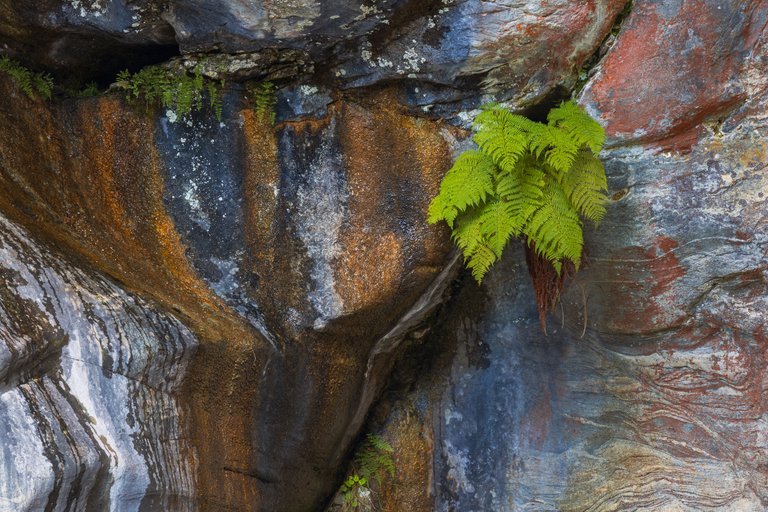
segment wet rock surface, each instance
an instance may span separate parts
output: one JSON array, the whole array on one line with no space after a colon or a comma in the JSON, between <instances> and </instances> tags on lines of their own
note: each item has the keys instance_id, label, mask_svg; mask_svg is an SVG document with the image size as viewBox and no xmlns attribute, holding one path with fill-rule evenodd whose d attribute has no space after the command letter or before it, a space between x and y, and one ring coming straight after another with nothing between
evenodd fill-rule
<instances>
[{"instance_id":1,"label":"wet rock surface","mask_svg":"<svg viewBox=\"0 0 768 512\"><path fill-rule=\"evenodd\" d=\"M766 234L766 7L764 2L634 1L627 18L619 18L624 1L295 2L153 1L0 2L1 52L68 80L94 77L106 86L119 68L170 59L227 81L221 121L206 110L181 118L169 111L128 104L116 92L86 99L31 100L0 75L0 475L0 510L313 510L322 508L339 485L349 453L397 358L396 382L369 420L396 448L397 475L377 495L384 510L760 510L765 507L765 384ZM444 228L425 225L426 207L456 153L467 146L465 128L481 101L504 98L520 110L555 100L589 77L579 101L606 126L612 148L604 154L612 198L607 219L587 239L589 265L572 281L544 336L540 330L521 249L514 247L481 287L454 274L459 265ZM277 81L275 119L256 108L242 81L267 78ZM429 318L452 291L455 296L435 318Z\"/></svg>"},{"instance_id":2,"label":"wet rock surface","mask_svg":"<svg viewBox=\"0 0 768 512\"><path fill-rule=\"evenodd\" d=\"M435 194L442 171L449 165L457 130L409 117L386 93L369 100L346 99L324 104L319 117L293 117L286 110L276 125L254 110L237 87L227 94L221 122L208 112L172 123L171 114L160 112L154 118L112 94L93 100L46 105L27 98L6 83L10 99L0 107L4 133L0 147L2 159L0 202L11 217L89 266L103 269L129 289L156 301L193 330L200 345L175 393L185 414L179 417L191 449L176 458L194 478L193 506L211 510L303 510L313 508L334 490L341 464L387 374L402 333L425 318L441 298L448 281L443 269L450 247L444 234L423 222L428 198ZM304 114L316 89L309 86L280 100L292 103ZM32 355L4 369L12 378ZM166 510L156 501L146 501L141 510ZM9 317L8 322L22 322L23 310ZM91 489L70 490L87 500ZM122 473L105 471L124 486ZM116 497L110 507L130 506ZM31 140L21 152L16 140ZM136 486L130 492L144 496L144 489ZM46 496L26 496L46 504ZM78 463L62 460L64 470ZM56 136L38 136L45 129Z\"/></svg>"}]
</instances>

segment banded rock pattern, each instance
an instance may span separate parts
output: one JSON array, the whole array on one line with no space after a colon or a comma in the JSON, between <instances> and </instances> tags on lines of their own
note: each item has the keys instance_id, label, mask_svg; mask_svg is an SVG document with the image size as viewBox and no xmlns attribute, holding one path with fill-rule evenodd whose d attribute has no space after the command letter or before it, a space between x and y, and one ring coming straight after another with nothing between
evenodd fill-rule
<instances>
[{"instance_id":1,"label":"banded rock pattern","mask_svg":"<svg viewBox=\"0 0 768 512\"><path fill-rule=\"evenodd\" d=\"M615 41L609 37L624 0L560 0L424 2L201 1L72 1L0 2L0 40L5 52L41 69L110 81L119 68L176 58L228 78L221 122L205 111L178 121L172 113L129 106L114 92L90 99L31 100L0 79L0 207L5 219L0 227L0 405L0 503L12 510L311 510L323 506L338 485L349 452L410 331L421 326L444 297L456 265L445 230L425 225L425 208L456 151L467 146L466 133L439 118L466 126L478 104L493 97L523 109L565 94L590 55L600 58L580 102L606 125L612 148L606 155L612 198L608 221L588 239L590 266L577 276L544 338L538 329L521 251L512 252L481 289L463 280L429 339L415 344L421 362L432 349L440 352L404 400L375 414L399 452L397 486L382 489L387 510L759 510L765 507L764 386L765 234L766 4L760 1L636 0ZM268 77L279 82L275 125L255 109L239 80ZM67 257L54 256L41 247L52 244Z\"/></svg>"},{"instance_id":2,"label":"banded rock pattern","mask_svg":"<svg viewBox=\"0 0 768 512\"><path fill-rule=\"evenodd\" d=\"M199 342L179 320L160 312L148 302L126 292L100 274L82 271L37 243L26 231L0 216L0 418L0 474L0 510L11 512L41 510L191 510L195 499L194 466L185 426L185 414L175 395L180 389L190 360Z\"/></svg>"}]
</instances>

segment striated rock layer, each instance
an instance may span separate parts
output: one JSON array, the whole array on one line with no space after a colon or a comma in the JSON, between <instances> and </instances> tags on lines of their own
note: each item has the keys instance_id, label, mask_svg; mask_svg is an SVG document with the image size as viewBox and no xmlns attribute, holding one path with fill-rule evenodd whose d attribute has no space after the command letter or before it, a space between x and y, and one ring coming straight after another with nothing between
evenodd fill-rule
<instances>
[{"instance_id":1,"label":"striated rock layer","mask_svg":"<svg viewBox=\"0 0 768 512\"><path fill-rule=\"evenodd\" d=\"M37 244L26 231L0 216L0 428L0 510L194 510L196 492L194 475L196 464L186 431L185 412L177 397L199 340L174 317L159 311L153 304L126 292L98 273L83 271Z\"/></svg>"}]
</instances>

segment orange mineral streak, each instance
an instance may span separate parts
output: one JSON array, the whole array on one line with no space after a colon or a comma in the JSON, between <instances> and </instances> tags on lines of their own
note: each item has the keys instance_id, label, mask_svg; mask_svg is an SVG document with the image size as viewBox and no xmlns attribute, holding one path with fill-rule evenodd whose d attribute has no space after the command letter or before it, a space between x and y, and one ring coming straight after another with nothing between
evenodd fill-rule
<instances>
[{"instance_id":1,"label":"orange mineral streak","mask_svg":"<svg viewBox=\"0 0 768 512\"><path fill-rule=\"evenodd\" d=\"M127 108L119 98L112 97L48 104L27 99L6 80L0 80L0 163L0 210L76 260L82 260L121 281L127 288L155 300L181 318L197 335L201 343L188 371L190 376L181 392L195 453L189 454L191 466L197 467L197 491L203 510L248 509L258 503L257 480L251 476L253 446L251 436L253 398L258 389L257 378L266 361L268 349L261 337L205 285L186 258L186 249L164 205L162 163L154 144L154 124L151 118Z\"/></svg>"},{"instance_id":2,"label":"orange mineral streak","mask_svg":"<svg viewBox=\"0 0 768 512\"><path fill-rule=\"evenodd\" d=\"M430 427L431 423L420 418L414 410L405 410L388 426L386 434L395 450L395 462L396 470L394 478L387 477L383 479L380 493L383 512L399 512L405 510L413 512L429 512L434 510L432 491L432 469L433 444Z\"/></svg>"},{"instance_id":3,"label":"orange mineral streak","mask_svg":"<svg viewBox=\"0 0 768 512\"><path fill-rule=\"evenodd\" d=\"M440 180L452 161L450 148L437 123L410 117L401 112L392 94L383 93L369 104L344 103L340 118L340 139L348 176L348 217L338 241L343 249L336 263L335 289L341 298L346 312L362 311L397 296L399 304L390 305L410 304L415 297L406 295L422 289L434 277L447 251L445 237L439 228L428 226L425 220L428 199L437 194ZM420 221L404 226L399 224L398 219L417 217ZM426 261L426 265L411 267L409 261ZM416 255L413 259L405 255Z\"/></svg>"}]
</instances>

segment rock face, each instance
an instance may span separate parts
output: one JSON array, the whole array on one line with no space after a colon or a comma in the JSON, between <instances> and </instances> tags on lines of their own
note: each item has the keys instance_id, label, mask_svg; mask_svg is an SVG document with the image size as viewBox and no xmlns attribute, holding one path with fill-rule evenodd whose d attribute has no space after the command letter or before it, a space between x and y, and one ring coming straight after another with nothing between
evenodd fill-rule
<instances>
[{"instance_id":1,"label":"rock face","mask_svg":"<svg viewBox=\"0 0 768 512\"><path fill-rule=\"evenodd\" d=\"M342 89L404 80L408 103L427 110L464 99L477 106L480 91L529 103L540 98L559 84L573 84L574 73L601 43L626 0L591 0L575 3L562 0L508 1L465 0L460 2L444 1L389 0L373 4L359 0L314 1L264 0L249 2L226 0L161 1L81 0L22 3L3 0L0 4L4 22L0 27L0 43L7 42L14 57L62 73L76 72L104 81L122 68L146 65L147 54L166 58L175 52L187 56L202 55L204 59L224 60L237 77L263 77L276 67L292 69L288 75L316 69L316 75Z\"/></svg>"},{"instance_id":2,"label":"rock face","mask_svg":"<svg viewBox=\"0 0 768 512\"><path fill-rule=\"evenodd\" d=\"M549 510L553 511L660 510L762 510L766 508L766 389L766 310L768 303L767 173L765 51L766 4L698 2L637 2L612 49L600 64L580 101L606 123L614 148L604 154L612 199L605 222L588 237L588 266L573 279L548 325L548 337L540 331L522 251L516 249L479 287L468 281L446 309L429 343L443 353L381 421L381 431L400 447L405 476L382 491L387 510L400 510L413 493L432 496L419 510Z\"/></svg>"},{"instance_id":3,"label":"rock face","mask_svg":"<svg viewBox=\"0 0 768 512\"><path fill-rule=\"evenodd\" d=\"M440 175L451 159L452 130L404 116L385 95L366 102L340 101L326 107L321 118L287 119L275 126L244 103L240 89L228 93L223 122L204 117L175 124L163 115L153 119L135 111L115 96L48 107L27 99L9 86L9 98L0 111L5 132L0 145L3 210L69 252L112 275L127 288L152 298L194 330L201 343L177 394L186 415L178 418L191 448L175 460L194 476L195 489L179 494L206 509L311 509L334 489L339 468L392 361L388 355L397 345L401 324L417 323L439 300L446 278L439 278L449 247L441 233L422 222L427 198L435 194ZM77 499L92 500L92 488L68 489ZM399 157L379 174L377 167L393 151ZM6 374L15 379L17 362L10 361ZM138 497L145 493L138 485L129 491ZM119 346L120 340L109 337L103 342ZM166 510L149 503L142 510ZM16 141L31 141L21 152ZM45 129L57 137L37 137ZM111 507L129 506L115 498ZM386 312L369 318L376 307Z\"/></svg>"},{"instance_id":4,"label":"rock face","mask_svg":"<svg viewBox=\"0 0 768 512\"><path fill-rule=\"evenodd\" d=\"M28 98L0 74L0 510L285 511L321 510L339 485L351 449L407 340L411 351L394 371L401 386L377 407L370 420L396 447L397 475L375 494L384 510L761 510L766 506L765 393L766 226L766 21L765 2L635 1L614 42L609 36L626 2L615 0L464 1L460 2L156 1L0 2L0 39L5 53L72 83L94 78L106 84L119 68L174 58L227 80L221 121L205 110L180 119L173 112L129 104L115 92L88 99L59 98L49 104ZM465 128L479 103L493 97L530 112L572 90L583 65L594 55L580 102L607 127L611 149L604 154L613 200L601 229L588 235L588 265L571 283L545 337L540 331L521 249L513 248L480 288L463 276L451 287L459 263L444 228L425 225L426 207L457 151L467 146ZM243 80L268 77L278 83L274 121L255 105ZM435 319L428 319L452 289L456 292Z\"/></svg>"}]
</instances>

